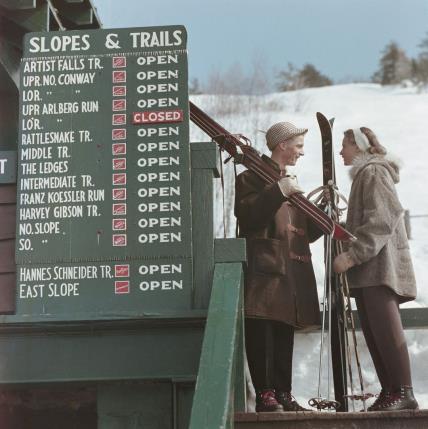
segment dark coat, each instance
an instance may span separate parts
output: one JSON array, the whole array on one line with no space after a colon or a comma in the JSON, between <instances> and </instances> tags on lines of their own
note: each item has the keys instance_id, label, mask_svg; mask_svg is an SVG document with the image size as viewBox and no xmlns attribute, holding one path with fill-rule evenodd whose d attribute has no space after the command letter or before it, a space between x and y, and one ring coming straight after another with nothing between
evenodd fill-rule
<instances>
[{"instance_id":1,"label":"dark coat","mask_svg":"<svg viewBox=\"0 0 428 429\"><path fill-rule=\"evenodd\" d=\"M311 327L319 325L319 305L309 243L321 235L321 231L311 224L303 214L286 202L277 183L267 185L254 173L247 170L236 177L235 215L239 222L240 236L247 238L247 249L248 261L245 273L245 317L270 319L283 322L298 328ZM265 156L264 161L278 168L277 164Z\"/></svg>"}]
</instances>

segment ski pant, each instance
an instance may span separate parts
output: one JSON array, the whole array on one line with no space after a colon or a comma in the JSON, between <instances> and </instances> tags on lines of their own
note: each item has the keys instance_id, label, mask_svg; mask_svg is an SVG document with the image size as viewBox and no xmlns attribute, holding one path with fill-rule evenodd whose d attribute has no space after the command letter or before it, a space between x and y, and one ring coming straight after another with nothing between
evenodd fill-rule
<instances>
[{"instance_id":1,"label":"ski pant","mask_svg":"<svg viewBox=\"0 0 428 429\"><path fill-rule=\"evenodd\" d=\"M395 392L402 386L412 386L409 354L400 316L398 296L386 285L353 289L353 296L355 297L362 330L381 385L384 390Z\"/></svg>"},{"instance_id":2,"label":"ski pant","mask_svg":"<svg viewBox=\"0 0 428 429\"><path fill-rule=\"evenodd\" d=\"M271 320L251 318L245 318L245 335L247 359L254 387L256 391L266 389L270 389L274 388L279 391L291 392L292 370L292 359L294 343L294 327L281 322Z\"/></svg>"}]
</instances>

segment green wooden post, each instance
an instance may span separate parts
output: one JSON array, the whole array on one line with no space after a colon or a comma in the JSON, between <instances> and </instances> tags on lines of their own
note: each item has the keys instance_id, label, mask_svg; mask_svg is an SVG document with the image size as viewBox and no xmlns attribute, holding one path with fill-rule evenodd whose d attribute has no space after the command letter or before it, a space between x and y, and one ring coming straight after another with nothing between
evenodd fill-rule
<instances>
[{"instance_id":1,"label":"green wooden post","mask_svg":"<svg viewBox=\"0 0 428 429\"><path fill-rule=\"evenodd\" d=\"M244 334L245 330L244 323L244 309L242 303L238 320L237 335L236 343L237 345L236 349L235 364L235 399L234 397L235 405L235 412L246 412L246 385L244 361L244 355L245 347ZM243 288L241 288L241 302L244 302L243 292Z\"/></svg>"},{"instance_id":2,"label":"green wooden post","mask_svg":"<svg viewBox=\"0 0 428 429\"><path fill-rule=\"evenodd\" d=\"M242 317L242 287L243 281L242 262L234 262L226 263L222 262L215 265L213 286L203 344L189 429L233 427L234 395L234 376L238 346L240 336L238 331ZM238 243L242 245L243 240L217 240L216 245L216 251L228 247L226 241ZM238 389L245 387L241 384ZM216 252L219 256L221 252Z\"/></svg>"},{"instance_id":3,"label":"green wooden post","mask_svg":"<svg viewBox=\"0 0 428 429\"><path fill-rule=\"evenodd\" d=\"M240 314L239 314L237 330L234 373L234 394L235 392L234 405L235 411L240 412L244 412L246 409L246 386L244 360L245 341L244 340L244 290L241 286L241 295L240 299L242 304L239 309ZM244 239L215 239L215 263L228 262L241 262L246 260L246 247Z\"/></svg>"},{"instance_id":4,"label":"green wooden post","mask_svg":"<svg viewBox=\"0 0 428 429\"><path fill-rule=\"evenodd\" d=\"M207 309L209 303L214 265L214 221L213 204L214 198L213 181L213 177L219 177L217 166L219 158L217 148L215 143L210 142L206 143L191 143L191 155L192 177L191 185L192 193L192 221L194 282L193 308L198 309Z\"/></svg>"}]
</instances>

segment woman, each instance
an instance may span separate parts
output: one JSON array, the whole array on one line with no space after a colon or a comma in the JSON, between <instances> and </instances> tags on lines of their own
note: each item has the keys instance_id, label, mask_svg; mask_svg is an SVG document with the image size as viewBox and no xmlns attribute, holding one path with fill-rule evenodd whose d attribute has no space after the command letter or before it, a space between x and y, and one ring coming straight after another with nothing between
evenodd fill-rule
<instances>
[{"instance_id":1,"label":"woman","mask_svg":"<svg viewBox=\"0 0 428 429\"><path fill-rule=\"evenodd\" d=\"M399 304L416 298L416 287L414 274L403 217L404 211L398 199L395 187L399 180L399 167L397 161L391 158L384 147L380 145L376 136L369 128L363 127L345 131L341 153L345 166L352 166L350 173L352 185L349 201L346 228L357 237L357 241L350 244L346 252L339 254L334 261L334 270L338 273L346 272L353 297L355 297L361 325L382 389L375 403L370 407L368 411L389 411L419 408L413 394L409 356L400 316Z\"/></svg>"}]
</instances>

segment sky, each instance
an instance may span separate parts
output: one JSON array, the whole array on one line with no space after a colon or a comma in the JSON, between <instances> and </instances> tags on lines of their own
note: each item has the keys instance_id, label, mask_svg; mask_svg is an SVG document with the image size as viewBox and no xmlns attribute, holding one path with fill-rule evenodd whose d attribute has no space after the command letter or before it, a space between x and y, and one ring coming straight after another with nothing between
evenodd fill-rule
<instances>
[{"instance_id":1,"label":"sky","mask_svg":"<svg viewBox=\"0 0 428 429\"><path fill-rule=\"evenodd\" d=\"M417 56L419 43L428 34L428 0L422 0L238 0L93 0L104 28L143 27L181 24L186 26L188 34L189 76L203 82L214 72L229 70L239 63L243 71L248 70L256 63L261 63L269 76L274 77L291 62L298 68L309 62L337 83L369 79L377 69L381 50L391 41L396 41L411 58Z\"/></svg>"}]
</instances>

